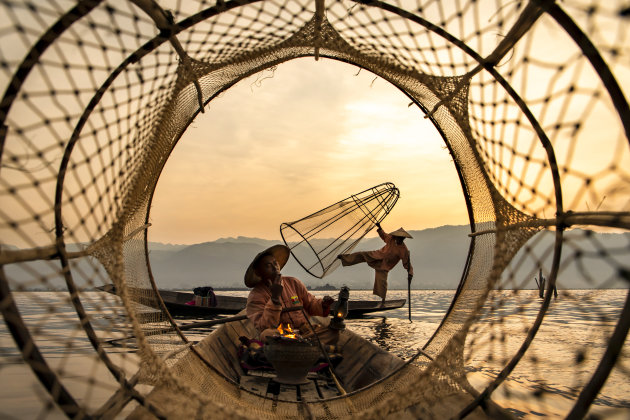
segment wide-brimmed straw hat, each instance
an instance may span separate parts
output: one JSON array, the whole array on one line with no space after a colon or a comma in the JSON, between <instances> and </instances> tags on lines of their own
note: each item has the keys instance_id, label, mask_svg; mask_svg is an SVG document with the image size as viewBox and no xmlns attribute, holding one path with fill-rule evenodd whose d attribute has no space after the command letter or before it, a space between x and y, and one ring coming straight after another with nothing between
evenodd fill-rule
<instances>
[{"instance_id":1,"label":"wide-brimmed straw hat","mask_svg":"<svg viewBox=\"0 0 630 420\"><path fill-rule=\"evenodd\" d=\"M290 251L288 247L284 245L279 244L270 247L262 252L258 253L248 267L244 277L244 282L247 287L253 287L262 280L255 272L255 266L259 259L265 255L272 255L276 260L279 265L280 269L282 269L289 259Z\"/></svg>"},{"instance_id":2,"label":"wide-brimmed straw hat","mask_svg":"<svg viewBox=\"0 0 630 420\"><path fill-rule=\"evenodd\" d=\"M397 229L397 230L390 233L391 236L395 236L399 237L408 238L412 239L413 237L401 227L402 228Z\"/></svg>"}]
</instances>

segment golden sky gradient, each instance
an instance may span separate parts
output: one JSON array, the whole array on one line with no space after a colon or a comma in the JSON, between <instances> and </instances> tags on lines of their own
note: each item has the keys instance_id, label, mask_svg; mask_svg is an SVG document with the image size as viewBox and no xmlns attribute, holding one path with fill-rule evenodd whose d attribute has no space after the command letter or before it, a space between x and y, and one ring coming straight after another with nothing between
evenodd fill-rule
<instances>
[{"instance_id":1,"label":"golden sky gradient","mask_svg":"<svg viewBox=\"0 0 630 420\"><path fill-rule=\"evenodd\" d=\"M384 80L348 64L325 59L302 58L280 65L275 72L267 71L240 82L213 101L184 134L159 180L150 215L149 240L188 244L242 235L280 240L279 224L294 221L358 192L384 182L393 182L401 191L401 199L383 224L388 231L402 226L410 230L469 222L464 199L453 162L438 132L404 94ZM599 76L572 39L548 16L544 16L496 67L530 111L553 148L552 159L557 162L564 212L627 211L630 207L630 151L627 133ZM31 71L23 88L25 94L13 103L8 119L8 134L3 152L0 238L3 243L23 247L47 246L54 242L56 183L66 143L75 128L75 122L62 117L81 114L95 87L106 81L108 71L86 71L103 57L84 55L83 46L63 46L64 61L88 64L84 72L67 71L57 64L60 48L46 50L44 71ZM121 153L135 143L134 133L116 134L150 107L151 96L120 76L90 117L73 150L63 186L63 223L67 230L67 242L90 242L98 239L108 231L118 204L118 183L126 180L117 174L141 155ZM536 218L553 218L557 210L549 150L515 100L487 71L478 73L468 87L469 126L489 178L502 196L519 211ZM446 48L447 40L437 37L440 46L435 53L413 52L419 71L431 75L451 75L471 69L472 59L456 48ZM604 19L592 37L603 52L607 45L623 45L626 23ZM604 54L624 93L630 85L626 50L619 50L619 56ZM503 36L488 28L470 45L482 55L491 53ZM3 53L17 64L26 50L23 41L4 34ZM490 29L498 17L494 3L483 1L463 21L479 14ZM424 17L434 21L442 5L436 2L436 8L423 10ZM78 86L89 95L49 95L53 92L73 92ZM493 212L478 212L477 222L487 222ZM445 29L468 32L474 27L456 28L457 18ZM8 84L10 72L0 73L0 87ZM119 96L127 88L130 102ZM117 52L106 60L121 60ZM457 63L453 68L438 63Z\"/></svg>"},{"instance_id":2,"label":"golden sky gradient","mask_svg":"<svg viewBox=\"0 0 630 420\"><path fill-rule=\"evenodd\" d=\"M299 219L346 197L383 182L392 182L401 190L400 200L383 224L385 229L419 229L449 224L464 224L468 222L466 207L454 165L439 133L419 109L398 89L371 73L334 60L305 58L282 64L273 73L268 71L244 80L213 101L188 129L173 152L158 183L152 207L149 240L172 243L197 243L225 237L246 236L280 240L279 224Z\"/></svg>"}]
</instances>

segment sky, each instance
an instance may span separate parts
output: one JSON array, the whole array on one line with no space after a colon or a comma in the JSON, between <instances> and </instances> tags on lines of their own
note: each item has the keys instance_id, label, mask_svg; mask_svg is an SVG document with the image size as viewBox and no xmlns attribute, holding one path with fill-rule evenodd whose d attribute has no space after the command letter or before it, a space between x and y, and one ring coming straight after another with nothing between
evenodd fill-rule
<instances>
[{"instance_id":1,"label":"sky","mask_svg":"<svg viewBox=\"0 0 630 420\"><path fill-rule=\"evenodd\" d=\"M348 64L326 59L301 58L280 65L273 71L266 71L242 81L211 102L187 130L175 148L158 182L150 214L149 240L166 243L189 244L239 236L279 239L280 223L294 221L358 192L384 182L393 182L400 190L400 199L382 225L387 231L402 227L413 230L450 224L468 224L467 211L455 167L440 135L423 113L397 88L371 73Z\"/></svg>"},{"instance_id":2,"label":"sky","mask_svg":"<svg viewBox=\"0 0 630 420\"><path fill-rule=\"evenodd\" d=\"M279 224L294 221L356 193L383 182L393 182L400 190L401 198L384 223L386 231L403 227L409 230L468 223L466 207L454 164L437 130L401 91L369 72L341 62L310 57L293 60L242 81L211 102L186 131L171 156L158 183L150 213L149 241L190 244L237 236L279 239ZM627 135L596 74L572 39L547 16L497 67L528 106L553 145L561 179L564 211L615 211L629 209L630 152ZM19 231L6 222L0 229L2 240L21 247L48 245L54 240L54 200L57 175L65 144L74 129L74 123L42 124L41 119L81 113L89 95L64 98L63 104L51 104L50 91L72 91L78 83L88 93L109 75L101 69L81 78L53 63L45 73L31 72L25 86L27 95L12 106L9 127L28 127L25 135L12 128L5 149L22 160L15 168L2 167L3 195L0 200L4 220L19 222ZM488 170L500 193L520 210L539 218L551 218L555 213L555 192L544 145L512 98L483 71L471 83L468 94L471 129ZM80 197L64 208L63 217L74 242L94 240L107 231L108 204L117 194L96 182L83 194L85 182L97 175L104 184L116 178L115 171L102 171L103 160L92 158L97 150L106 150L101 156L118 153L119 146L135 140L123 135L118 143L107 135L92 136L85 128L70 158L78 165L64 177L64 195ZM498 18L492 2L482 2L465 16L482 16L483 42L473 46L488 54L502 37L491 29ZM102 127L102 118L125 130L125 105L117 106L120 91L113 89L102 99L104 107L111 106L104 114L92 113L88 126ZM57 63L61 50L68 61L84 59L82 47L48 48L46 62ZM625 49L614 69L622 88L630 86ZM24 42L10 37L3 44L12 60L24 53ZM615 43L625 27L596 32L594 40ZM422 60L421 70L442 75L443 67L433 68L433 59ZM453 31L470 32L473 27L456 28L456 19L449 23ZM137 106L143 108L152 95L143 95ZM117 87L124 89L128 79L119 76ZM6 71L0 73L0 86L9 79ZM21 196L15 196L9 187L20 188ZM455 53L455 61L472 62ZM438 2L432 10L437 13L442 5ZM420 45L430 41L420 36Z\"/></svg>"}]
</instances>

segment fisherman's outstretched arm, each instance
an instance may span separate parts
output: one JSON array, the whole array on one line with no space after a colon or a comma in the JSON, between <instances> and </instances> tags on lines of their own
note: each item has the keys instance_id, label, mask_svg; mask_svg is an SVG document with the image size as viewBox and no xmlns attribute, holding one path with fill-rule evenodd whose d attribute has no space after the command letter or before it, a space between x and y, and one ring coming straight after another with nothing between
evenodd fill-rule
<instances>
[{"instance_id":1,"label":"fisherman's outstretched arm","mask_svg":"<svg viewBox=\"0 0 630 420\"><path fill-rule=\"evenodd\" d=\"M387 242L390 237L390 235L386 233L385 232L381 227L380 224L377 224L377 232L380 238L385 242Z\"/></svg>"}]
</instances>

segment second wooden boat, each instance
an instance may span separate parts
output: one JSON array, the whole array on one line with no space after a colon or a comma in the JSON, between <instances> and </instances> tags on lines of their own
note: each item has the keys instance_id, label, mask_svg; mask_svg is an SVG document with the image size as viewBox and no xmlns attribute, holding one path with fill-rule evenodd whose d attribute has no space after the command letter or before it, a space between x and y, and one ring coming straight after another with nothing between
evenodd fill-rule
<instances>
[{"instance_id":1,"label":"second wooden boat","mask_svg":"<svg viewBox=\"0 0 630 420\"><path fill-rule=\"evenodd\" d=\"M195 294L187 292L182 292L159 289L159 293L163 300L171 315L179 317L202 317L207 315L220 314L235 314L243 310L246 306L247 298L245 297L228 296L220 294L215 294L216 301L216 305L188 305L187 303L195 300ZM395 300L387 300L381 305L381 301L359 300L350 300L348 303L349 309L348 318L355 318L367 314L395 309L403 307L406 303L406 299L397 299ZM106 285L97 288L100 290L116 294L115 286L111 285Z\"/></svg>"}]
</instances>

